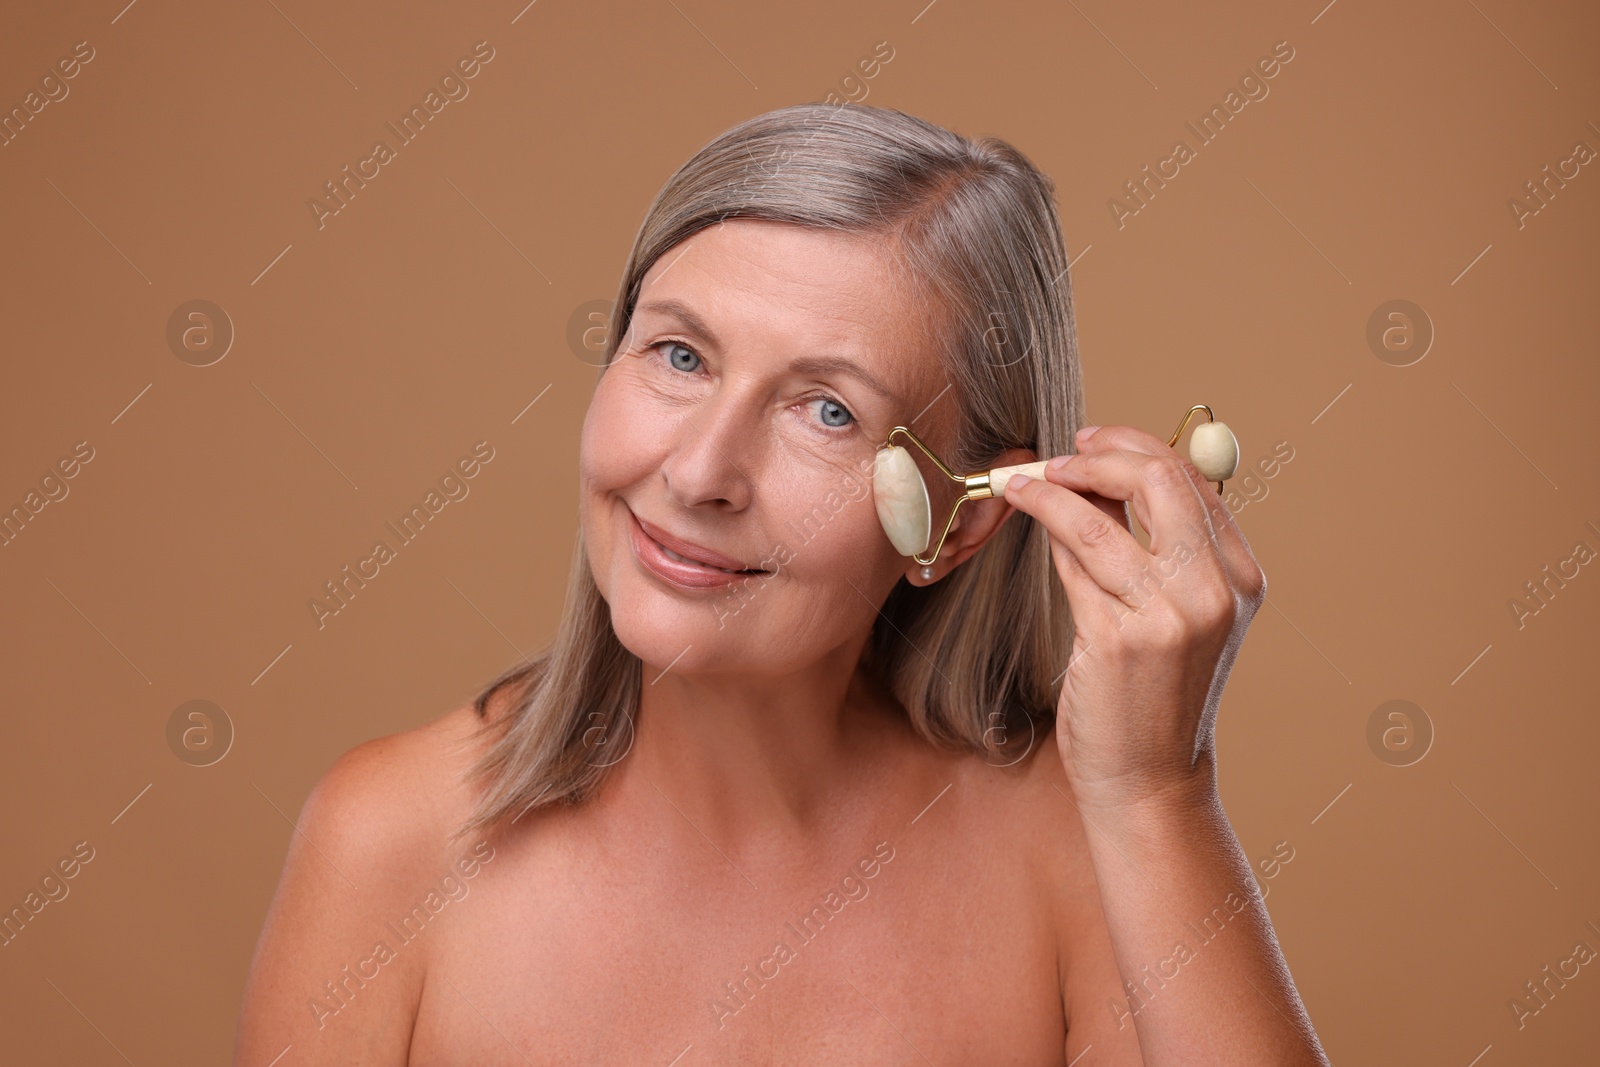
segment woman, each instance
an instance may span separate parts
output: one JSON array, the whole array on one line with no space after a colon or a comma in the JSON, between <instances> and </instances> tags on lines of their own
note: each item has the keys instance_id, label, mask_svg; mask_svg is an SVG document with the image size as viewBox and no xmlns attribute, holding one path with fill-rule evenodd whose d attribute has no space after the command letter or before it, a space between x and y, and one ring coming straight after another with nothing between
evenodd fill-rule
<instances>
[{"instance_id":1,"label":"woman","mask_svg":"<svg viewBox=\"0 0 1600 1067\"><path fill-rule=\"evenodd\" d=\"M1221 690L1266 581L1216 491L1159 439L1130 427L1085 428L1064 251L1049 180L1004 141L968 139L891 109L806 104L757 116L715 139L672 176L649 210L626 268L580 449L580 530L563 619L551 649L494 682L476 701L416 731L367 743L342 756L308 798L253 964L234 1062L409 1064L727 1063L1140 1064L1326 1064L1218 796L1213 731ZM1043 481L1017 477L1000 498L966 506L932 568L898 555L880 527L869 493L873 456L895 424L911 425L950 465L967 471L1077 452ZM1127 502L1152 536L1148 552L1129 531Z\"/></svg>"}]
</instances>

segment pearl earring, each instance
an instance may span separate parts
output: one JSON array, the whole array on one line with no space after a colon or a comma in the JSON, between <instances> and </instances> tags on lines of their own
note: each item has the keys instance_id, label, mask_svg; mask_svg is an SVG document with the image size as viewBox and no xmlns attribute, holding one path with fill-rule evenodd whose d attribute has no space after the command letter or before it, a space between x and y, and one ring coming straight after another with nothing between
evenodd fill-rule
<instances>
[{"instance_id":1,"label":"pearl earring","mask_svg":"<svg viewBox=\"0 0 1600 1067\"><path fill-rule=\"evenodd\" d=\"M926 581L931 581L934 576L933 568L930 566L924 566L921 570L921 577Z\"/></svg>"}]
</instances>

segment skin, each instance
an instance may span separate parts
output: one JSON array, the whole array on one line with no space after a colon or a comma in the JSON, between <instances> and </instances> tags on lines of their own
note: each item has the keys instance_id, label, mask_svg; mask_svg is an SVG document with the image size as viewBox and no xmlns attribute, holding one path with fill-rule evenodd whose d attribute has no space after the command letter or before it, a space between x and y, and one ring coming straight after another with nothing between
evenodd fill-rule
<instances>
[{"instance_id":1,"label":"skin","mask_svg":"<svg viewBox=\"0 0 1600 1067\"><path fill-rule=\"evenodd\" d=\"M966 507L935 567L934 582L971 557L1016 509L1044 523L1080 629L1053 730L1023 739L1009 767L933 749L913 733L896 703L856 669L878 609L898 580L924 585L920 565L893 551L866 495L850 499L798 537L806 516L859 473L893 425L907 421L939 451L954 429L925 323L881 240L739 219L695 234L651 266L635 317L586 414L580 458L580 511L589 561L621 642L643 661L644 688L630 748L596 761L616 764L593 802L530 812L490 844L446 842L473 799L459 778L480 746L471 707L347 752L318 784L303 809L251 969L233 1062L423 1064L911 1062L1005 1064L1088 1064L1325 1063L1215 791L1212 732L1221 686L1266 583L1230 516L1165 443L1127 427L1102 428L1065 469ZM643 568L631 548L629 514L753 565L783 559L742 598L725 590L682 591ZM1160 959L1231 891L1245 907L1135 1014L1121 981ZM1174 548L1187 529L1186 560L1153 590L1123 586ZM835 356L883 381L886 396L841 370L796 370L796 360ZM1124 500L1156 538L1149 553L1129 534ZM651 305L669 300L693 309L710 333ZM423 902L416 933L402 941L391 925ZM994 457L995 466L1036 458L1015 450Z\"/></svg>"}]
</instances>

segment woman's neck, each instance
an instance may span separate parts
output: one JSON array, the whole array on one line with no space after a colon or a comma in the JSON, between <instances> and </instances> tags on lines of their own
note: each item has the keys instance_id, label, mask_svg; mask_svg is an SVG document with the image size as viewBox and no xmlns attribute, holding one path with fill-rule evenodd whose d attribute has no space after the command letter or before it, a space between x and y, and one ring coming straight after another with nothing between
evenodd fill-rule
<instances>
[{"instance_id":1,"label":"woman's neck","mask_svg":"<svg viewBox=\"0 0 1600 1067\"><path fill-rule=\"evenodd\" d=\"M903 714L860 665L862 642L839 648L801 672L780 677L732 673L686 676L645 666L632 748L614 771L620 791L646 790L664 796L699 832L723 843L778 836L806 838L834 821L830 814L871 788L886 768L885 749L912 738Z\"/></svg>"}]
</instances>

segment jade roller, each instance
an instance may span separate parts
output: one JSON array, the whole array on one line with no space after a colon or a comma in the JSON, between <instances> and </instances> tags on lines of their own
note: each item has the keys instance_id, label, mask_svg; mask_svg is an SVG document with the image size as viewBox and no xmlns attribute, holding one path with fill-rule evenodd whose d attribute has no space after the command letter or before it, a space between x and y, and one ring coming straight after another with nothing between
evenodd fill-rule
<instances>
[{"instance_id":1,"label":"jade roller","mask_svg":"<svg viewBox=\"0 0 1600 1067\"><path fill-rule=\"evenodd\" d=\"M897 551L928 567L936 560L961 505L969 500L984 500L1002 494L1010 478L1018 473L1043 481L1047 459L959 475L946 466L910 429L897 425L877 452L873 478L875 506L882 525ZM1195 467L1222 492L1223 482L1235 474L1240 454L1237 440L1227 425L1216 420L1208 405L1194 405L1187 412L1166 444L1173 447L1196 412L1204 411L1209 421L1196 427L1191 436L1188 453ZM963 486L963 495L956 500L931 556L922 558L930 540L932 512L928 491L919 467L908 450L892 442L900 434L921 449L943 474Z\"/></svg>"}]
</instances>

